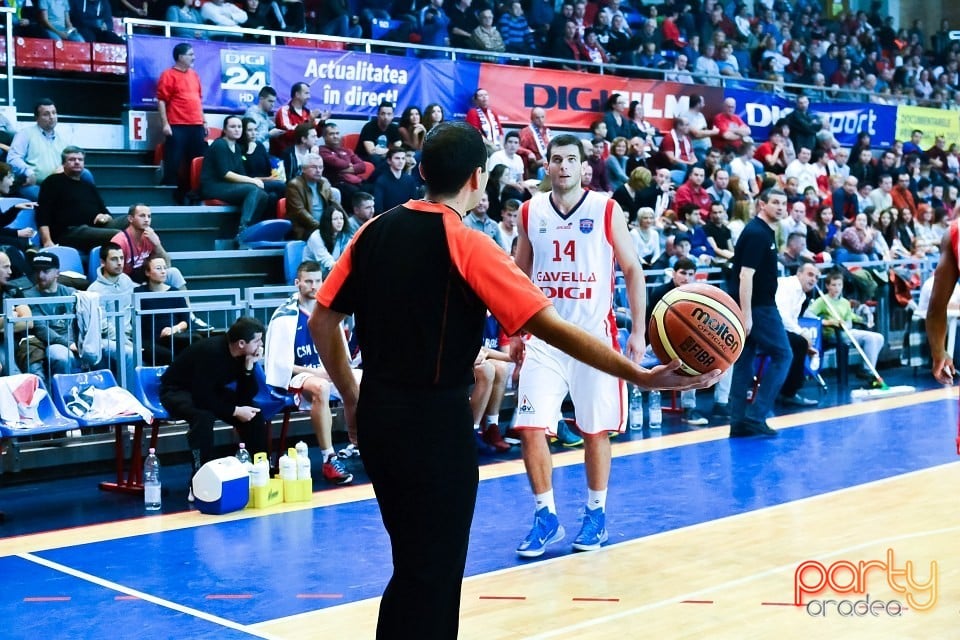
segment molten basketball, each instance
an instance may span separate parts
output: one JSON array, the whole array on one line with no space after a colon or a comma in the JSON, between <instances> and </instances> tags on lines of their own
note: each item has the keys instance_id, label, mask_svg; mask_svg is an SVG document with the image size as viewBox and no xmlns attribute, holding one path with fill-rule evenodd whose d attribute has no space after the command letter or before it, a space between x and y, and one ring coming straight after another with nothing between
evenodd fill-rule
<instances>
[{"instance_id":1,"label":"molten basketball","mask_svg":"<svg viewBox=\"0 0 960 640\"><path fill-rule=\"evenodd\" d=\"M716 369L725 371L736 361L742 350L746 338L742 313L739 307L730 296L717 287L700 283L693 283L680 286L668 292L653 309L648 330L648 340L654 352L663 364L679 358L683 364L679 371L687 375L698 375Z\"/></svg>"}]
</instances>

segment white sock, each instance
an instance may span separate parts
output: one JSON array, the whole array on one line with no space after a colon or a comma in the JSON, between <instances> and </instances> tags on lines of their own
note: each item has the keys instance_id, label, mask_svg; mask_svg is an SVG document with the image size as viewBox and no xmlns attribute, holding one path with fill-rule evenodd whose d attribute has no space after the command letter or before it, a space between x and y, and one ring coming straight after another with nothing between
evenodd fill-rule
<instances>
[{"instance_id":1,"label":"white sock","mask_svg":"<svg viewBox=\"0 0 960 640\"><path fill-rule=\"evenodd\" d=\"M556 509L553 490L552 489L541 494L537 494L534 496L536 505L536 512L545 507L546 507L550 513L556 514Z\"/></svg>"},{"instance_id":2,"label":"white sock","mask_svg":"<svg viewBox=\"0 0 960 640\"><path fill-rule=\"evenodd\" d=\"M474 425L474 430L476 431L480 431L480 424L476 423Z\"/></svg>"},{"instance_id":3,"label":"white sock","mask_svg":"<svg viewBox=\"0 0 960 640\"><path fill-rule=\"evenodd\" d=\"M604 510L607 495L607 491L606 489L599 491L588 489L587 508L592 510L599 509Z\"/></svg>"},{"instance_id":4,"label":"white sock","mask_svg":"<svg viewBox=\"0 0 960 640\"><path fill-rule=\"evenodd\" d=\"M499 422L499 415L496 414L486 415L486 422L488 425L493 424L498 424Z\"/></svg>"},{"instance_id":5,"label":"white sock","mask_svg":"<svg viewBox=\"0 0 960 640\"><path fill-rule=\"evenodd\" d=\"M331 447L332 448L322 450L321 454L323 462L325 462L332 456L336 454L335 450Z\"/></svg>"}]
</instances>

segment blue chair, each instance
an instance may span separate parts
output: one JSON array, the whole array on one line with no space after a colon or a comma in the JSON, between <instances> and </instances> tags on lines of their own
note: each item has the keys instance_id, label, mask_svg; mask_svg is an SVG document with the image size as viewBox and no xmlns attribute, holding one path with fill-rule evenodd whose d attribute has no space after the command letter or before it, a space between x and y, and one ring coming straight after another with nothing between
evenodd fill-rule
<instances>
[{"instance_id":1,"label":"blue chair","mask_svg":"<svg viewBox=\"0 0 960 640\"><path fill-rule=\"evenodd\" d=\"M256 406L260 408L262 415L271 435L269 441L272 447L272 426L271 421L278 413L282 413L283 417L280 436L280 453L286 452L286 442L291 414L298 409L294 395L285 390L271 386L267 383L265 375L260 363L255 363L253 374L258 386L258 392L254 399Z\"/></svg>"},{"instance_id":2,"label":"blue chair","mask_svg":"<svg viewBox=\"0 0 960 640\"><path fill-rule=\"evenodd\" d=\"M44 251L56 255L60 259L60 272L69 271L84 275L87 271L83 265L82 259L78 250L72 247L58 245L45 248Z\"/></svg>"},{"instance_id":3,"label":"blue chair","mask_svg":"<svg viewBox=\"0 0 960 640\"><path fill-rule=\"evenodd\" d=\"M91 251L88 258L87 278L91 283L96 282L98 275L97 273L100 266L100 262L99 255L101 247L96 245Z\"/></svg>"},{"instance_id":4,"label":"blue chair","mask_svg":"<svg viewBox=\"0 0 960 640\"><path fill-rule=\"evenodd\" d=\"M100 419L86 419L82 414L83 400L79 394L86 388L106 389L118 387L116 379L109 369L71 374L55 374L52 381L51 392L55 406L63 414L74 418L80 427L114 426L115 435L116 482L102 482L99 487L103 490L143 494L142 476L142 446L144 421L138 416L122 416ZM134 437L130 462L125 478L124 471L124 452L125 426L135 424ZM151 441L150 446L156 448L159 423L155 420L152 425Z\"/></svg>"},{"instance_id":5,"label":"blue chair","mask_svg":"<svg viewBox=\"0 0 960 640\"><path fill-rule=\"evenodd\" d=\"M240 234L238 241L241 247L252 249L279 248L285 247L287 242L285 238L292 229L292 223L288 220L274 219L259 222L247 228Z\"/></svg>"},{"instance_id":6,"label":"blue chair","mask_svg":"<svg viewBox=\"0 0 960 640\"><path fill-rule=\"evenodd\" d=\"M167 366L150 367L146 366L137 366L136 371L136 376L133 381L130 391L138 400L153 413L155 420L169 420L169 414L160 401L160 378L166 370Z\"/></svg>"},{"instance_id":7,"label":"blue chair","mask_svg":"<svg viewBox=\"0 0 960 640\"><path fill-rule=\"evenodd\" d=\"M295 240L287 243L284 249L284 268L285 280L287 284L292 285L296 277L297 269L303 260L303 254L306 247L306 242L301 240Z\"/></svg>"},{"instance_id":8,"label":"blue chair","mask_svg":"<svg viewBox=\"0 0 960 640\"><path fill-rule=\"evenodd\" d=\"M8 226L8 228L18 230L29 227L36 231L38 229L36 221L36 209L20 209L13 221ZM22 198L2 198L0 201L0 211L6 211L17 204L31 202L30 200ZM36 233L28 242L33 246L39 247L40 243L39 233Z\"/></svg>"},{"instance_id":9,"label":"blue chair","mask_svg":"<svg viewBox=\"0 0 960 640\"><path fill-rule=\"evenodd\" d=\"M12 438L45 434L68 431L79 428L78 422L61 414L54 403L44 384L42 379L38 379L39 385L38 389L43 389L45 396L38 405L38 416L43 425L27 429L14 429L0 423L0 438Z\"/></svg>"}]
</instances>

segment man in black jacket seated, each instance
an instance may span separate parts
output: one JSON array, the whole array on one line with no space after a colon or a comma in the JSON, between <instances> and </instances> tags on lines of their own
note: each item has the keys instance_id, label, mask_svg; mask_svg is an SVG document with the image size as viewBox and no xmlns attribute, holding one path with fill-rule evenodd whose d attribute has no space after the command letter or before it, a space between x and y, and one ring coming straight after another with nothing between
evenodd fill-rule
<instances>
[{"instance_id":1,"label":"man in black jacket seated","mask_svg":"<svg viewBox=\"0 0 960 640\"><path fill-rule=\"evenodd\" d=\"M262 358L264 330L262 322L250 317L240 317L228 330L226 336L215 336L198 341L177 355L161 378L160 399L172 418L185 420L189 423L188 442L192 452L194 472L213 458L214 439L213 432L214 422L219 419L237 428L243 441L251 452L266 452L268 434L260 409L253 404L258 387L253 370L256 362ZM192 487L187 499L192 501Z\"/></svg>"}]
</instances>

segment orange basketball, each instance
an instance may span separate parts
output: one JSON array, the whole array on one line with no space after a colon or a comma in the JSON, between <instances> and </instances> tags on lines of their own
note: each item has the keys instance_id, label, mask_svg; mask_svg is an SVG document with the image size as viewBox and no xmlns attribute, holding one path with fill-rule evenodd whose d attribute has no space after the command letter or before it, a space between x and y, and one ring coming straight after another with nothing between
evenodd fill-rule
<instances>
[{"instance_id":1,"label":"orange basketball","mask_svg":"<svg viewBox=\"0 0 960 640\"><path fill-rule=\"evenodd\" d=\"M699 283L691 283L676 288L668 292L653 309L648 330L648 340L654 352L662 363L667 363L678 358L683 362L679 372L692 376L718 369L724 372L736 361L742 351L745 339L744 321L741 310L730 296L715 286Z\"/></svg>"}]
</instances>

